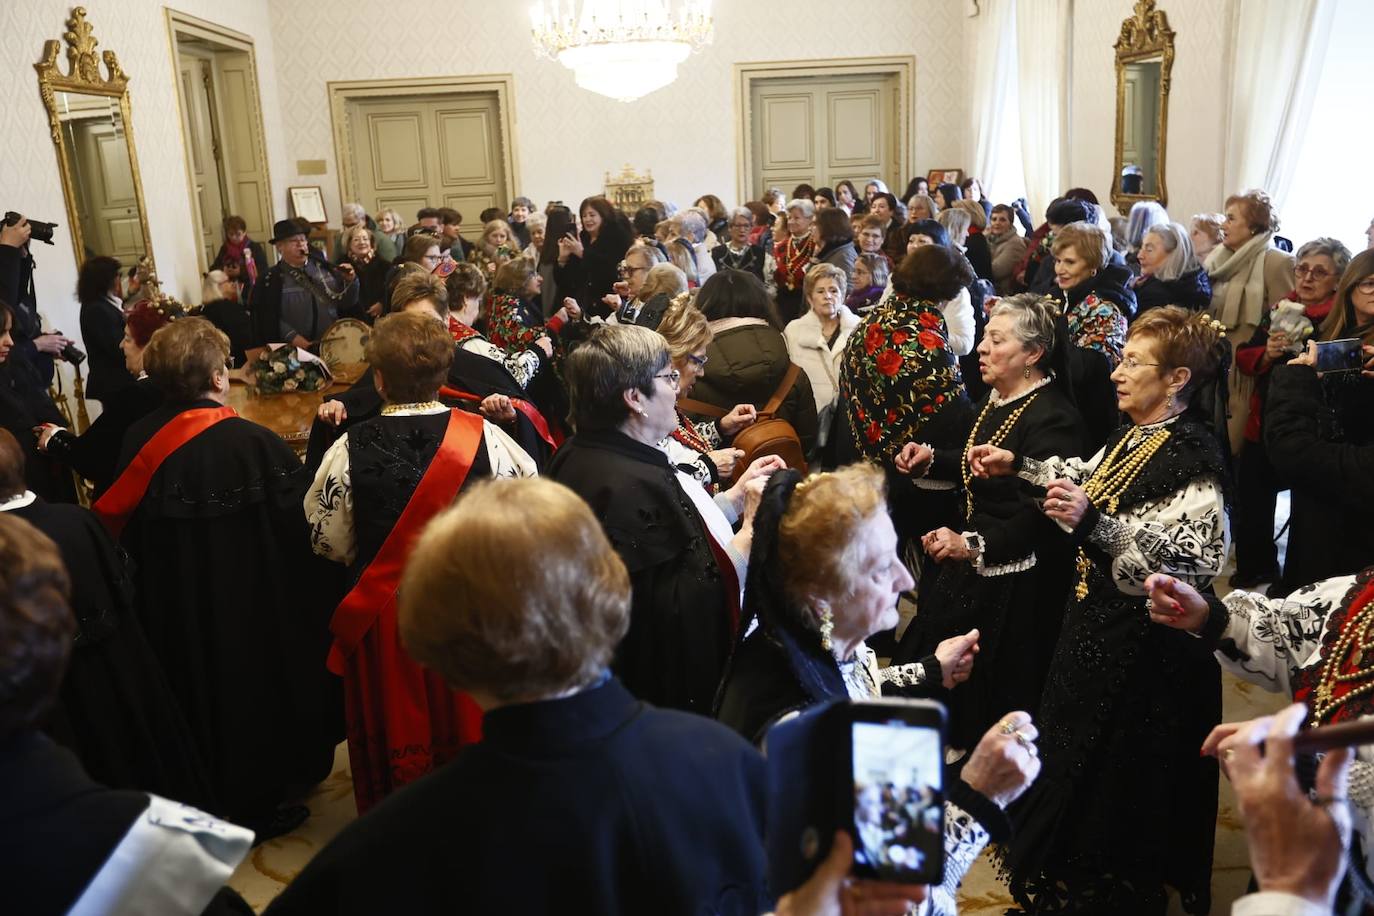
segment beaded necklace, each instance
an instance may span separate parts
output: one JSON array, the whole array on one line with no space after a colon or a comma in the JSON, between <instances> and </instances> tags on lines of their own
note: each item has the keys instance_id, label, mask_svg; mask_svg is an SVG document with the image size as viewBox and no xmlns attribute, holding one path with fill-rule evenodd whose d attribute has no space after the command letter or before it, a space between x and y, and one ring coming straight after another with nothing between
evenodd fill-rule
<instances>
[{"instance_id":1,"label":"beaded necklace","mask_svg":"<svg viewBox=\"0 0 1374 916\"><path fill-rule=\"evenodd\" d=\"M678 425L670 435L684 445L700 453L705 454L711 450L709 445L703 437L697 432L693 422L678 408Z\"/></svg>"},{"instance_id":2,"label":"beaded necklace","mask_svg":"<svg viewBox=\"0 0 1374 916\"><path fill-rule=\"evenodd\" d=\"M1083 492L1093 506L1110 515L1117 511L1120 499L1137 478L1145 466L1172 434L1167 427L1161 426L1141 439L1142 434L1137 427L1124 436L1098 466L1083 487ZM1078 600L1086 599L1088 592L1087 578L1092 565L1084 550L1079 548L1077 558L1078 581L1075 591ZM1133 446L1127 454L1121 455L1128 445Z\"/></svg>"},{"instance_id":3,"label":"beaded necklace","mask_svg":"<svg viewBox=\"0 0 1374 916\"><path fill-rule=\"evenodd\" d=\"M966 444L961 465L961 476L965 492L966 520L971 519L973 512L973 500L971 488L972 472L968 457L971 450L978 441L978 435L985 418L992 409L1004 402L994 405L991 395L974 423ZM1039 392L1035 391L1025 398L1022 404L1012 411L992 435L986 440L986 444L997 446L1003 442L1022 414L1038 396Z\"/></svg>"},{"instance_id":4,"label":"beaded necklace","mask_svg":"<svg viewBox=\"0 0 1374 916\"><path fill-rule=\"evenodd\" d=\"M790 237L784 244L782 270L784 274L783 281L787 289L791 290L799 287L807 266L815 249L813 241L809 235L800 244Z\"/></svg>"},{"instance_id":5,"label":"beaded necklace","mask_svg":"<svg viewBox=\"0 0 1374 916\"><path fill-rule=\"evenodd\" d=\"M1357 697L1374 691L1374 664L1366 663L1374 653L1374 589L1366 587L1357 597L1348 611L1339 636L1322 665L1316 688L1310 723L1313 728L1334 714L1345 703ZM1349 659L1349 670L1342 670ZM1341 685L1353 685L1343 690Z\"/></svg>"}]
</instances>

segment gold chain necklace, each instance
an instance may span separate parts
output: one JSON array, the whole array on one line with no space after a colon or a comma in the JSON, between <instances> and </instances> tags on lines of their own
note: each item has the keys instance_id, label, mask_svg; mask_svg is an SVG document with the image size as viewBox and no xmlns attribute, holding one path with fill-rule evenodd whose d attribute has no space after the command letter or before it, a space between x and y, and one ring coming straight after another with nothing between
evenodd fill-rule
<instances>
[{"instance_id":1,"label":"gold chain necklace","mask_svg":"<svg viewBox=\"0 0 1374 916\"><path fill-rule=\"evenodd\" d=\"M1374 653L1374 639L1370 639L1374 626L1374 601L1366 601L1363 607L1349 612L1340 636L1322 666L1316 690L1310 725L1315 727L1342 705L1354 698L1374 691L1374 665L1360 667L1366 657ZM1364 680L1338 698L1334 694L1337 683L1349 683ZM1351 657L1354 670L1348 673L1340 673L1341 663L1346 657Z\"/></svg>"},{"instance_id":2,"label":"gold chain necklace","mask_svg":"<svg viewBox=\"0 0 1374 916\"><path fill-rule=\"evenodd\" d=\"M988 401L974 423L966 444L961 465L961 477L965 491L966 512L965 521L969 520L973 513L973 500L971 491L972 471L969 462L969 452L977 442L978 433L987 415L995 407L990 396ZM997 446L1005 439L1021 415L1038 396L1039 392L1035 391L1028 396L1021 405L1011 412L998 428L988 439L986 444Z\"/></svg>"},{"instance_id":3,"label":"gold chain necklace","mask_svg":"<svg viewBox=\"0 0 1374 916\"><path fill-rule=\"evenodd\" d=\"M1161 427L1151 433L1141 442L1139 430L1135 429L1123 437L1098 466L1082 489L1089 502L1099 510L1110 515L1115 514L1121 497L1135 481L1145 466L1172 434L1167 427ZM1078 583L1074 592L1079 600L1086 598L1088 593L1087 578L1092 565L1083 548L1079 548L1077 556ZM1122 459L1122 453L1129 443L1136 446Z\"/></svg>"},{"instance_id":4,"label":"gold chain necklace","mask_svg":"<svg viewBox=\"0 0 1374 916\"><path fill-rule=\"evenodd\" d=\"M400 404L390 404L383 407L381 413L384 415L392 415L403 412L419 411L443 408L447 406L436 400L430 400L432 401Z\"/></svg>"}]
</instances>

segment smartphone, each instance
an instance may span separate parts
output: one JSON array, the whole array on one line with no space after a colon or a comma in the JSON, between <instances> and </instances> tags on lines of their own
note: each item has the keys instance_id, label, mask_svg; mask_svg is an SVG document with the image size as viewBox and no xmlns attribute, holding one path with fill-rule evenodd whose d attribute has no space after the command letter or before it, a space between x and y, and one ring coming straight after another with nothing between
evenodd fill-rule
<instances>
[{"instance_id":1,"label":"smartphone","mask_svg":"<svg viewBox=\"0 0 1374 916\"><path fill-rule=\"evenodd\" d=\"M944 709L938 704L926 701L875 701L851 704L849 724L850 832L854 839L854 875L907 884L941 884L944 878L943 819L944 815L943 764Z\"/></svg>"},{"instance_id":2,"label":"smartphone","mask_svg":"<svg viewBox=\"0 0 1374 916\"><path fill-rule=\"evenodd\" d=\"M943 768L945 712L938 702L894 699L859 702L840 700L812 707L773 726L765 735L764 748L768 770L767 843L770 887L781 896L803 885L827 856L836 831L843 829L854 837L854 876L907 883L942 883L944 870L943 833Z\"/></svg>"},{"instance_id":3,"label":"smartphone","mask_svg":"<svg viewBox=\"0 0 1374 916\"><path fill-rule=\"evenodd\" d=\"M1316 343L1316 371L1322 373L1333 373L1357 371L1362 369L1362 357L1361 340L1356 338L1320 342Z\"/></svg>"}]
</instances>

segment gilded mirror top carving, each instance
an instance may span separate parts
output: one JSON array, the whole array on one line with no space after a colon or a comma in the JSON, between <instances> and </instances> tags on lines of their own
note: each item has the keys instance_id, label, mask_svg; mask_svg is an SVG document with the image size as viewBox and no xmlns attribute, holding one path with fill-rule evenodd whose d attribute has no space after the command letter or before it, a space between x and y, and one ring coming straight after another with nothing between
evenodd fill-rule
<instances>
[{"instance_id":1,"label":"gilded mirror top carving","mask_svg":"<svg viewBox=\"0 0 1374 916\"><path fill-rule=\"evenodd\" d=\"M67 44L66 54L69 72L63 75L58 68L59 40L49 40L44 43L42 59L34 65L40 77L40 85L61 90L117 96L122 95L127 88L128 76L123 72L114 51L105 49L97 59L96 48L100 41L94 37L92 25L87 21L85 7L75 7L66 23L67 31L62 35ZM101 75L99 61L103 61L108 72L108 78Z\"/></svg>"},{"instance_id":2,"label":"gilded mirror top carving","mask_svg":"<svg viewBox=\"0 0 1374 916\"><path fill-rule=\"evenodd\" d=\"M1133 16L1123 21L1118 39L1115 46L1119 58L1128 59L1165 53L1171 61L1174 53L1173 41L1175 33L1170 29L1165 11L1155 9L1155 0L1136 0Z\"/></svg>"},{"instance_id":3,"label":"gilded mirror top carving","mask_svg":"<svg viewBox=\"0 0 1374 916\"><path fill-rule=\"evenodd\" d=\"M1114 47L1117 85L1117 101L1114 169L1111 184L1111 201L1123 214L1138 200L1154 200L1167 204L1166 164L1168 111L1175 33L1169 26L1165 12L1156 8L1156 0L1136 0L1133 15L1123 21Z\"/></svg>"}]
</instances>

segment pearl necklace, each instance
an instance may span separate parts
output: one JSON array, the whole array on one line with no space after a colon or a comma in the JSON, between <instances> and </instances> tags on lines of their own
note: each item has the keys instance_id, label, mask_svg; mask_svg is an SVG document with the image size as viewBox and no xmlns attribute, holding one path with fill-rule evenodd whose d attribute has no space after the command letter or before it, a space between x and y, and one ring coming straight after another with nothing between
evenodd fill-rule
<instances>
[{"instance_id":1,"label":"pearl necklace","mask_svg":"<svg viewBox=\"0 0 1374 916\"><path fill-rule=\"evenodd\" d=\"M1366 600L1363 606L1350 608L1340 634L1322 666L1315 694L1310 723L1312 727L1317 726L1346 702L1374 690L1374 665L1361 667L1360 663L1369 655L1374 654L1374 639L1370 639L1374 626L1374 601ZM1334 696L1337 684L1362 681L1339 697ZM1348 673L1341 673L1341 664L1348 656L1351 660L1354 670Z\"/></svg>"},{"instance_id":2,"label":"pearl necklace","mask_svg":"<svg viewBox=\"0 0 1374 916\"><path fill-rule=\"evenodd\" d=\"M1001 406L1002 402L994 405L991 395L973 425L966 444L961 465L961 476L965 491L966 515L966 523L973 515L973 500L971 488L972 479L972 471L969 460L969 453L977 442L978 434L987 415L995 406ZM993 434L988 437L986 444L997 446L1001 444L1019 419L1022 414L1038 396L1039 392L1035 390L1015 409L1007 417Z\"/></svg>"},{"instance_id":3,"label":"pearl necklace","mask_svg":"<svg viewBox=\"0 0 1374 916\"><path fill-rule=\"evenodd\" d=\"M1083 488L1083 492L1093 506L1110 515L1116 513L1121 497L1135 481L1145 466L1172 434L1167 427L1161 426L1142 439L1138 428L1124 436L1098 466ZM1092 565L1081 547L1076 555L1079 578L1075 591L1078 600L1086 599L1088 592L1087 578ZM1129 442L1133 447L1125 457L1118 461Z\"/></svg>"}]
</instances>

